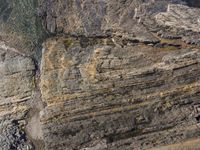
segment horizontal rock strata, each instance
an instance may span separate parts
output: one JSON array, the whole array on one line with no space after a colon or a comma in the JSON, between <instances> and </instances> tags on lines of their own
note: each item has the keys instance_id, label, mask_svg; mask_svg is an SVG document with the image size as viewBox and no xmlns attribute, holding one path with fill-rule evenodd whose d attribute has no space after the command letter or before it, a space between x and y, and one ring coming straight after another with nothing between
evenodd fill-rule
<instances>
[{"instance_id":1,"label":"horizontal rock strata","mask_svg":"<svg viewBox=\"0 0 200 150\"><path fill-rule=\"evenodd\" d=\"M73 149L78 149L90 147L101 147L98 149L144 149L151 148L155 146L171 144L199 136L199 121L198 117L199 111L199 89L200 85L199 78L200 72L199 68L200 54L199 49L161 50L142 44L138 44L134 46L129 46L119 47L100 43L95 45L82 48L79 41L64 37L57 39L51 39L45 43L41 67L41 86L42 98L47 104L41 119L42 121L45 140L47 149L62 149L66 148ZM102 39L103 43L110 39Z\"/></svg>"},{"instance_id":2,"label":"horizontal rock strata","mask_svg":"<svg viewBox=\"0 0 200 150\"><path fill-rule=\"evenodd\" d=\"M5 150L13 149L22 150L134 150L158 149L163 150L178 150L182 149L191 150L200 150L200 60L199 5L198 0L170 0L58 0L19 0L19 2L8 0L1 0L0 5L0 149ZM43 23L44 30L40 28ZM42 37L48 33L48 37Z\"/></svg>"},{"instance_id":3,"label":"horizontal rock strata","mask_svg":"<svg viewBox=\"0 0 200 150\"><path fill-rule=\"evenodd\" d=\"M33 148L33 147L25 132L26 121L26 116L30 108L27 102L31 99L34 86L34 74L35 66L32 60L28 57L23 56L18 53L12 48L8 47L5 45L0 45L0 149L4 150L13 149L24 149L28 150Z\"/></svg>"}]
</instances>

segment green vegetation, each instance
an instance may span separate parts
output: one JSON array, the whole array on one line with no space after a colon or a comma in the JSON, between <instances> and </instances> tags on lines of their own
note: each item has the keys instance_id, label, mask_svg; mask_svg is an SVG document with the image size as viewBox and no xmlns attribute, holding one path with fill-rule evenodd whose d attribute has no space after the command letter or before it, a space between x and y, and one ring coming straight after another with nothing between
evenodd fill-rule
<instances>
[{"instance_id":1,"label":"green vegetation","mask_svg":"<svg viewBox=\"0 0 200 150\"><path fill-rule=\"evenodd\" d=\"M63 43L66 49L70 47L69 46L73 43L71 38L65 38L63 41Z\"/></svg>"}]
</instances>

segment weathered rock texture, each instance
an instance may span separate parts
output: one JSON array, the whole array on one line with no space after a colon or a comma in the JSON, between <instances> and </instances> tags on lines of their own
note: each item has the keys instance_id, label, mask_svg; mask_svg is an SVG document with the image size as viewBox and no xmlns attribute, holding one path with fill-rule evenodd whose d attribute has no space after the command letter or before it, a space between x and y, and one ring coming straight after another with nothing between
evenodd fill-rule
<instances>
[{"instance_id":1,"label":"weathered rock texture","mask_svg":"<svg viewBox=\"0 0 200 150\"><path fill-rule=\"evenodd\" d=\"M45 36L44 31L42 28L41 18L40 20L37 14L38 0L1 0L0 3L0 40L5 42L6 44L19 50L28 56L34 56L34 60L35 59L39 61L40 57L41 48L40 44Z\"/></svg>"},{"instance_id":2,"label":"weathered rock texture","mask_svg":"<svg viewBox=\"0 0 200 150\"><path fill-rule=\"evenodd\" d=\"M1 77L0 87L1 105L0 110L2 127L0 137L3 149L24 149L69 150L133 150L154 149L165 150L172 149L179 150L183 149L190 150L200 149L200 35L199 8L193 8L195 0L188 3L177 0L170 1L166 0L83 0L39 0L40 8L36 11L42 19L43 26L52 36L44 41L43 45L41 62L35 62L36 56L29 52L9 47L1 42L0 73Z\"/></svg>"},{"instance_id":3,"label":"weathered rock texture","mask_svg":"<svg viewBox=\"0 0 200 150\"><path fill-rule=\"evenodd\" d=\"M32 148L31 142L28 140L24 130L26 125L25 118L26 120L26 115L30 107L26 102L31 99L33 87L34 87L34 74L35 66L32 60L17 53L10 48L4 45L0 49L0 149L4 150L15 149L22 149L27 150Z\"/></svg>"},{"instance_id":4,"label":"weathered rock texture","mask_svg":"<svg viewBox=\"0 0 200 150\"><path fill-rule=\"evenodd\" d=\"M66 39L54 40L47 41L43 54L41 70L41 86L42 98L47 104L41 119L44 127L43 130L47 149L62 149L67 148L78 149L95 146L101 149L144 149L156 146L170 144L185 140L199 136L198 119L199 85L199 77L200 73L199 66L200 54L198 49L183 49L177 50L157 49L147 45L139 44L132 46L116 47L118 46L99 44L82 48L75 40L67 49L65 46ZM102 39L104 43L108 39Z\"/></svg>"}]
</instances>

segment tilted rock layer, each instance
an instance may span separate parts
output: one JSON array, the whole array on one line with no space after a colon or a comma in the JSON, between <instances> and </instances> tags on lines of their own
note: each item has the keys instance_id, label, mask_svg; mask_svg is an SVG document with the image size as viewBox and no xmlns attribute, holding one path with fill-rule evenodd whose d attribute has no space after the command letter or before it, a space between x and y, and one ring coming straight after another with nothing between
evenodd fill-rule
<instances>
[{"instance_id":1,"label":"tilted rock layer","mask_svg":"<svg viewBox=\"0 0 200 150\"><path fill-rule=\"evenodd\" d=\"M58 1L50 0L40 0L37 12L42 19L43 26L52 36L44 41L43 45L41 62L37 62L39 57L35 56L32 52L25 52L15 45L7 44L3 36L0 48L0 117L0 131L0 149L32 149L63 150L126 150L155 149L164 150L173 149L177 150L184 149L191 150L200 149L200 37L199 8L192 8L193 4L177 0L172 1L158 0L143 1L139 0L62 0Z\"/></svg>"}]
</instances>

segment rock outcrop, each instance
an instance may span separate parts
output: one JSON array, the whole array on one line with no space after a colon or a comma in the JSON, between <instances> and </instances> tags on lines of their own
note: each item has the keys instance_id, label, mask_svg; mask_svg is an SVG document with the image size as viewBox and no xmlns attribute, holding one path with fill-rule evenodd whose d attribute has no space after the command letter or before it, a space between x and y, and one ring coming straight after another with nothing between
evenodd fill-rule
<instances>
[{"instance_id":1,"label":"rock outcrop","mask_svg":"<svg viewBox=\"0 0 200 150\"><path fill-rule=\"evenodd\" d=\"M29 58L21 55L12 49L3 44L0 48L0 149L4 150L15 149L27 149L27 150L32 148L31 141L29 141L25 133L26 119L26 115L30 109L30 105L28 103L32 96L32 92L34 88L34 74L35 66L32 60Z\"/></svg>"},{"instance_id":2,"label":"rock outcrop","mask_svg":"<svg viewBox=\"0 0 200 150\"><path fill-rule=\"evenodd\" d=\"M3 36L11 30L25 37L29 35L27 31L21 32L12 29L13 25L5 20L4 14L8 14L8 6L13 6L9 0L5 0L4 6L0 7L3 24L0 31L2 36L0 48L0 103L0 124L0 147L4 150L11 149L84 150L126 150L155 149L164 150L173 149L177 150L184 149L191 150L200 149L200 40L200 24L198 3L193 9L195 0L190 2L177 0L168 1L164 0L83 0L62 0L58 1L52 0L42 0L38 1L39 8L35 11L40 17L45 30L51 37L41 40L44 34L42 30L30 39L36 41L37 45L43 42L42 49L38 45L29 51L32 44L23 42L24 49L12 43L11 38ZM29 16L33 15L36 20L29 29L38 29L38 21L36 16L30 12ZM11 25L8 31L4 29L6 24ZM21 1L21 4L30 4L35 8L32 4Z\"/></svg>"}]
</instances>

